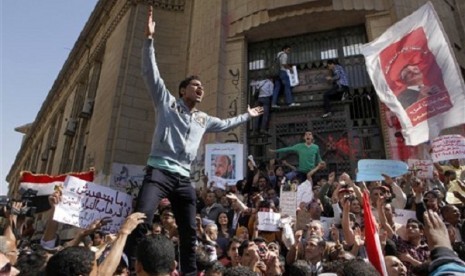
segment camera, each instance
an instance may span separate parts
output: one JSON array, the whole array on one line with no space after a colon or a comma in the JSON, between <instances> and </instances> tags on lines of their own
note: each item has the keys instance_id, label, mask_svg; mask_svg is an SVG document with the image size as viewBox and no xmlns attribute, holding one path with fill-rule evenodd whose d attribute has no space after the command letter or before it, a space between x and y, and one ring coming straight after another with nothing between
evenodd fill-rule
<instances>
[{"instance_id":1,"label":"camera","mask_svg":"<svg viewBox=\"0 0 465 276\"><path fill-rule=\"evenodd\" d=\"M345 202L347 200L352 201L356 199L356 196L353 194L346 194L344 197Z\"/></svg>"},{"instance_id":2,"label":"camera","mask_svg":"<svg viewBox=\"0 0 465 276\"><path fill-rule=\"evenodd\" d=\"M24 192L23 192L20 200L11 199L7 196L0 196L0 217L5 217L4 206L8 210L12 209L13 202L22 202L22 206L18 212L14 214L18 215L23 215L27 217L33 217L35 213L37 207L31 206L30 207L31 199L37 195L37 191L35 191L31 189L28 189Z\"/></svg>"}]
</instances>

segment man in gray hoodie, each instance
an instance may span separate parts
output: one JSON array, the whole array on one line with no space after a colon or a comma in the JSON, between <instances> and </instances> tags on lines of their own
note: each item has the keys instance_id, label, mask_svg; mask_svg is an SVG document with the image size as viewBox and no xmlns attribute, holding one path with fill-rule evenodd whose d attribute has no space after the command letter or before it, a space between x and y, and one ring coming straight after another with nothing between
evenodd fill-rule
<instances>
[{"instance_id":1,"label":"man in gray hoodie","mask_svg":"<svg viewBox=\"0 0 465 276\"><path fill-rule=\"evenodd\" d=\"M262 115L263 107L248 108L248 112L235 117L223 120L209 115L195 108L196 104L201 102L205 93L201 82L197 76L191 76L182 81L179 86L179 99L175 98L167 89L160 75L155 59L155 49L153 45L153 39L155 32L155 23L152 18L153 11L150 5L145 33L146 39L143 43L142 56L142 73L156 110L156 126L153 137L150 155L147 162L146 175L138 196L135 212L144 212L147 217L145 225L136 230L127 245L127 253L134 256L132 247L136 245L144 236L153 219L155 209L163 197L170 200L180 235L180 251L181 259L180 264L183 275L196 275L195 251L196 239L196 194L190 180L190 165L195 158L204 133L227 131L247 121L252 117Z\"/></svg>"}]
</instances>

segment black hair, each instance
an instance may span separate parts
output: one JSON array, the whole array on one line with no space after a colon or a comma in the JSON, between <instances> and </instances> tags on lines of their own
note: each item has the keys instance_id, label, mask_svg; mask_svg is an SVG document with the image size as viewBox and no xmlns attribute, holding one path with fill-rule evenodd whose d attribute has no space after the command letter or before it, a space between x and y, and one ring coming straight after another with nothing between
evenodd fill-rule
<instances>
[{"instance_id":1,"label":"black hair","mask_svg":"<svg viewBox=\"0 0 465 276\"><path fill-rule=\"evenodd\" d=\"M308 262L304 260L297 260L289 266L289 275L298 276L303 276L312 275L313 271L312 270L308 264Z\"/></svg>"},{"instance_id":2,"label":"black hair","mask_svg":"<svg viewBox=\"0 0 465 276\"><path fill-rule=\"evenodd\" d=\"M243 257L244 251L246 251L250 243L250 241L249 240L246 240L242 241L242 242L240 246L239 245L238 252L239 256Z\"/></svg>"},{"instance_id":3,"label":"black hair","mask_svg":"<svg viewBox=\"0 0 465 276\"><path fill-rule=\"evenodd\" d=\"M84 247L76 246L71 246L73 247L68 247L60 251L51 257L48 262L46 266L46 276L77 276L81 275L85 276L90 274L93 268L95 259L95 253L89 249Z\"/></svg>"},{"instance_id":4,"label":"black hair","mask_svg":"<svg viewBox=\"0 0 465 276\"><path fill-rule=\"evenodd\" d=\"M456 176L456 172L452 170L448 170L444 172L444 176L447 177Z\"/></svg>"},{"instance_id":5,"label":"black hair","mask_svg":"<svg viewBox=\"0 0 465 276\"><path fill-rule=\"evenodd\" d=\"M339 268L337 272L338 275L349 276L357 276L361 275L368 276L377 276L380 274L379 273L371 263L365 261L361 258L356 258L343 262L343 265Z\"/></svg>"},{"instance_id":6,"label":"black hair","mask_svg":"<svg viewBox=\"0 0 465 276\"><path fill-rule=\"evenodd\" d=\"M44 275L45 271L45 267L47 259L47 252L42 249L38 248L34 250L30 249L22 250L17 260L16 267L20 270L21 274L19 275L30 276L35 276Z\"/></svg>"},{"instance_id":7,"label":"black hair","mask_svg":"<svg viewBox=\"0 0 465 276\"><path fill-rule=\"evenodd\" d=\"M175 255L174 244L166 236L162 235L153 235L146 237L141 241L137 247L136 255L137 261L141 263L143 270L149 274L156 274L171 273L175 259Z\"/></svg>"},{"instance_id":8,"label":"black hair","mask_svg":"<svg viewBox=\"0 0 465 276\"><path fill-rule=\"evenodd\" d=\"M291 46L287 44L285 45L280 49L283 51L286 49L291 48Z\"/></svg>"},{"instance_id":9,"label":"black hair","mask_svg":"<svg viewBox=\"0 0 465 276\"><path fill-rule=\"evenodd\" d=\"M387 239L386 242L384 249L384 255L387 256L397 256L397 247L394 241L390 239Z\"/></svg>"},{"instance_id":10,"label":"black hair","mask_svg":"<svg viewBox=\"0 0 465 276\"><path fill-rule=\"evenodd\" d=\"M411 223L416 223L422 231L424 225L418 220L413 218L409 218L411 219L408 219L406 225L410 224Z\"/></svg>"},{"instance_id":11,"label":"black hair","mask_svg":"<svg viewBox=\"0 0 465 276\"><path fill-rule=\"evenodd\" d=\"M253 242L256 243L267 243L265 239L262 237L257 237L253 239Z\"/></svg>"},{"instance_id":12,"label":"black hair","mask_svg":"<svg viewBox=\"0 0 465 276\"><path fill-rule=\"evenodd\" d=\"M256 276L257 274L256 272L252 271L249 267L239 266L234 266L236 267L231 267L226 269L223 274L223 276Z\"/></svg>"},{"instance_id":13,"label":"black hair","mask_svg":"<svg viewBox=\"0 0 465 276\"><path fill-rule=\"evenodd\" d=\"M185 88L189 85L192 80L198 80L200 81L199 77L195 75L191 75L180 82L178 90L180 99L182 97L181 90L181 89Z\"/></svg>"},{"instance_id":14,"label":"black hair","mask_svg":"<svg viewBox=\"0 0 465 276\"><path fill-rule=\"evenodd\" d=\"M340 63L338 61L334 59L331 59L327 61L327 63L328 65L333 64L337 65Z\"/></svg>"}]
</instances>

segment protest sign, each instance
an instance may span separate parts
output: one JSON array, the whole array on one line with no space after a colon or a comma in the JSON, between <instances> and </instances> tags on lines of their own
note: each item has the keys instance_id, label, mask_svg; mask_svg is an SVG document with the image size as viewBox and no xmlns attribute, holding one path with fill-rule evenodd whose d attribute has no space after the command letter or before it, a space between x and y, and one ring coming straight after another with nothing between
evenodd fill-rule
<instances>
[{"instance_id":1,"label":"protest sign","mask_svg":"<svg viewBox=\"0 0 465 276\"><path fill-rule=\"evenodd\" d=\"M371 181L384 180L383 173L391 177L395 177L400 176L408 172L408 165L402 161L394 160L389 160L367 159L363 159L358 161L358 172L356 176L356 181Z\"/></svg>"},{"instance_id":2,"label":"protest sign","mask_svg":"<svg viewBox=\"0 0 465 276\"><path fill-rule=\"evenodd\" d=\"M291 218L296 218L296 209L297 199L296 195L297 195L295 191L283 191L282 186L281 185L280 199L279 204L280 210L280 212L282 216L287 215L293 217Z\"/></svg>"},{"instance_id":3,"label":"protest sign","mask_svg":"<svg viewBox=\"0 0 465 276\"><path fill-rule=\"evenodd\" d=\"M433 162L430 160L428 160L408 159L407 163L410 169L415 171L417 177L425 179L432 179L433 177Z\"/></svg>"},{"instance_id":4,"label":"protest sign","mask_svg":"<svg viewBox=\"0 0 465 276\"><path fill-rule=\"evenodd\" d=\"M454 159L460 159L465 158L465 137L458 135L446 135L435 138L432 143L432 158L433 162L437 162L442 161Z\"/></svg>"},{"instance_id":5,"label":"protest sign","mask_svg":"<svg viewBox=\"0 0 465 276\"><path fill-rule=\"evenodd\" d=\"M393 214L393 218L395 222L402 225L406 225L407 223L408 219L416 219L416 215L415 211L408 210L404 209L395 209L395 214Z\"/></svg>"},{"instance_id":6,"label":"protest sign","mask_svg":"<svg viewBox=\"0 0 465 276\"><path fill-rule=\"evenodd\" d=\"M120 228L125 219L132 212L132 198L130 195L99 185L76 178L68 175L64 183L64 188L62 191L62 201L56 206L53 219L59 222L83 228L87 228L91 223L98 219L106 218L110 218L111 222L101 228L103 232L116 233Z\"/></svg>"},{"instance_id":7,"label":"protest sign","mask_svg":"<svg viewBox=\"0 0 465 276\"><path fill-rule=\"evenodd\" d=\"M462 201L455 196L453 192L458 190L456 189L453 190L455 191L448 191L446 194L446 196L445 201L449 204L462 204Z\"/></svg>"},{"instance_id":8,"label":"protest sign","mask_svg":"<svg viewBox=\"0 0 465 276\"><path fill-rule=\"evenodd\" d=\"M314 196L312 189L313 184L308 180L307 180L303 182L297 187L297 194L296 207L300 207L299 206L301 202L307 203L309 203L313 200Z\"/></svg>"},{"instance_id":9,"label":"protest sign","mask_svg":"<svg viewBox=\"0 0 465 276\"><path fill-rule=\"evenodd\" d=\"M258 230L262 231L266 231L273 232L279 231L278 225L281 217L280 213L268 212L258 212Z\"/></svg>"},{"instance_id":10,"label":"protest sign","mask_svg":"<svg viewBox=\"0 0 465 276\"><path fill-rule=\"evenodd\" d=\"M205 163L205 172L211 181L215 180L222 183L218 184L221 186L225 184L230 185L235 185L240 180L244 179L243 172L244 163L243 160L243 145L234 143L225 143L221 144L206 144Z\"/></svg>"}]
</instances>

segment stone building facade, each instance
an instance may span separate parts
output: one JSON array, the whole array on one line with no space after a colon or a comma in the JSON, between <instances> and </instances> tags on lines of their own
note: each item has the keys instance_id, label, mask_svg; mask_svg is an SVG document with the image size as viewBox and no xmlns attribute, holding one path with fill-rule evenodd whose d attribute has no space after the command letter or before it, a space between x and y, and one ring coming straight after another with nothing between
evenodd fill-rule
<instances>
[{"instance_id":1,"label":"stone building facade","mask_svg":"<svg viewBox=\"0 0 465 276\"><path fill-rule=\"evenodd\" d=\"M422 0L237 0L122 0L100 0L81 33L33 123L27 130L25 138L7 178L10 194L17 193L21 171L51 174L74 172L95 168L101 184L110 185L120 172L117 165L143 167L150 149L155 115L150 98L140 75L140 58L148 3L154 6L154 18L157 23L155 44L160 71L170 91L176 96L179 81L188 75L199 74L207 94L199 106L201 110L221 118L230 117L245 112L248 104L253 104L248 83L257 76L250 64L257 49L273 52L279 50L276 46L291 40L299 48L298 40L305 44L307 38L324 41L325 37L350 35L362 38L358 43L365 43L379 36L388 27L426 2ZM267 147L278 147L299 140L303 130L321 125L321 129L334 124L327 132L339 133L349 140L345 142L350 150L357 139L376 146L368 157L391 157L386 120L376 100L370 103L370 117L356 118L352 115L354 105L346 104L337 105L334 119L321 123L317 116L321 110L321 91L316 91L315 97L305 91L295 96L303 105L295 110L283 110L272 115L269 137L254 141L250 136L250 124L225 133L206 135L202 144L218 142L235 142L247 144L248 151L263 159L268 158ZM462 72L465 72L465 4L458 0L434 0L433 3L444 25ZM346 60L348 66L354 64L353 70L363 75L363 58L355 53ZM193 181L198 181L203 167L203 149L199 151L198 160L193 166ZM293 117L302 122L293 129L284 129L287 135L278 139L280 126L275 122L293 123ZM323 55L313 60L301 56L297 62L301 66L324 63ZM328 153L328 159L334 158L339 140L322 146ZM374 94L368 82L358 87L358 94ZM354 122L364 124L368 118L372 127L362 129L354 127ZM342 156L348 160L345 169L353 168L355 158ZM332 137L325 134L319 138L322 143ZM463 133L464 127L452 131ZM371 149L361 147L361 151L367 152Z\"/></svg>"}]
</instances>

